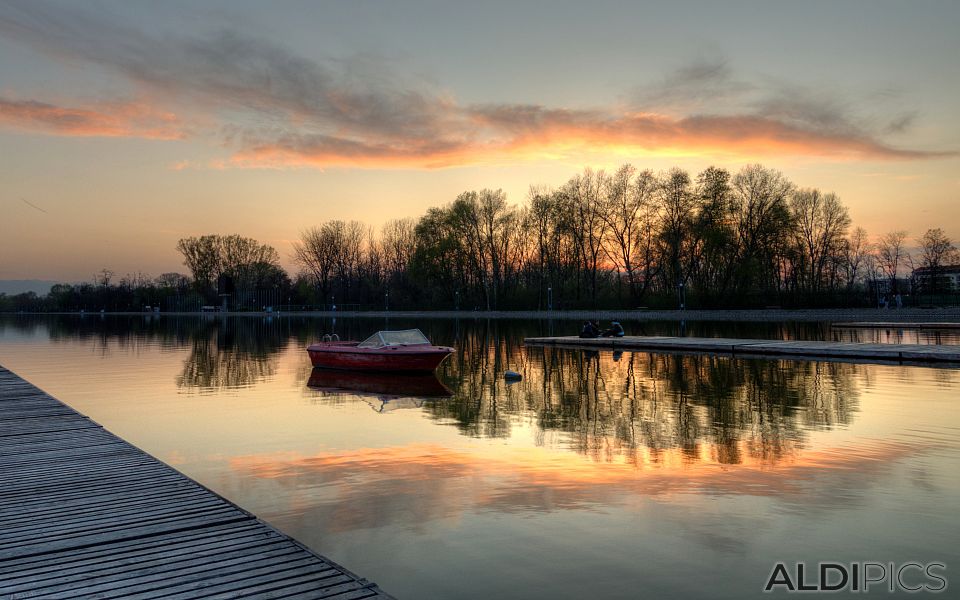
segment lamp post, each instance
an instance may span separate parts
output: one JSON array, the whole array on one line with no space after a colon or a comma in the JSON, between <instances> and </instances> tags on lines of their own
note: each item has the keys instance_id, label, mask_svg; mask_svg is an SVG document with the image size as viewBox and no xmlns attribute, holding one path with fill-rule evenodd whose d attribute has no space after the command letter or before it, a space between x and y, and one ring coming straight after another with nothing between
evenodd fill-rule
<instances>
[{"instance_id":1,"label":"lamp post","mask_svg":"<svg viewBox=\"0 0 960 600\"><path fill-rule=\"evenodd\" d=\"M389 291L385 291L385 302L384 307L385 305L385 311L389 311Z\"/></svg>"},{"instance_id":2,"label":"lamp post","mask_svg":"<svg viewBox=\"0 0 960 600\"><path fill-rule=\"evenodd\" d=\"M552 290L552 286L548 286L547 293L547 307L549 311L552 311L553 307Z\"/></svg>"},{"instance_id":3,"label":"lamp post","mask_svg":"<svg viewBox=\"0 0 960 600\"><path fill-rule=\"evenodd\" d=\"M682 280L679 284L679 307L681 311L685 310L684 284Z\"/></svg>"}]
</instances>

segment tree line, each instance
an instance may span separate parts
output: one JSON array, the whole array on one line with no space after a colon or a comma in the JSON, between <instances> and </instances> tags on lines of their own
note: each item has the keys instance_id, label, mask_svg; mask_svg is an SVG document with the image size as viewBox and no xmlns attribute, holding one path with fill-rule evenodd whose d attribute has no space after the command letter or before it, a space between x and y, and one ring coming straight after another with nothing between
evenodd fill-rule
<instances>
[{"instance_id":1,"label":"tree line","mask_svg":"<svg viewBox=\"0 0 960 600\"><path fill-rule=\"evenodd\" d=\"M872 304L868 283L884 282L889 293L898 293L905 272L921 265L935 271L958 260L956 248L941 229L930 229L918 240L920 252L915 256L907 251L907 232L897 230L871 240L864 228L853 228L848 210L836 194L797 186L776 170L752 164L734 173L712 166L693 177L678 167L660 174L626 165L611 173L586 169L557 188L531 187L525 205L511 205L502 190L465 191L448 205L431 208L418 219L393 220L378 231L358 221L332 221L304 230L294 248L294 259L302 270L295 279L321 303L332 301L407 308L526 309L679 307L835 306Z\"/></svg>"},{"instance_id":2,"label":"tree line","mask_svg":"<svg viewBox=\"0 0 960 600\"><path fill-rule=\"evenodd\" d=\"M423 216L390 221L378 230L358 221L330 221L302 230L291 257L299 270L291 277L280 265L279 253L271 246L237 235L209 235L181 239L176 246L190 274L169 273L155 279L130 275L113 285L105 270L93 284L55 287L45 298L0 297L0 308L8 310L32 302L50 310L74 310L81 304L113 310L136 310L139 305L161 306L164 298L177 298L178 307L215 303L219 294L229 293L240 304L244 293L271 292L252 296L256 303L317 307L348 306L378 309L511 309L676 308L854 306L875 304L882 281L884 293L904 293L902 274L925 266L927 292L947 291L942 268L959 261L956 247L941 228L930 229L917 240L918 251L908 252L906 231L892 231L872 239L862 227L853 228L849 212L835 193L797 186L777 170L754 164L733 172L712 165L695 176L678 167L659 173L625 164L612 173L587 168L558 187L531 186L525 204L510 204L502 190L464 191L449 204L428 209Z\"/></svg>"}]
</instances>

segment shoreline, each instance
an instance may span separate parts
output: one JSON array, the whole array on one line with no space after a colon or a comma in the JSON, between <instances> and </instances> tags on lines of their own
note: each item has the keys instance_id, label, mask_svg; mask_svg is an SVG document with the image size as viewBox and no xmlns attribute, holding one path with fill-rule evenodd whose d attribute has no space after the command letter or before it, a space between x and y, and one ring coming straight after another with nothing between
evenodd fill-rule
<instances>
[{"instance_id":1,"label":"shoreline","mask_svg":"<svg viewBox=\"0 0 960 600\"><path fill-rule=\"evenodd\" d=\"M960 307L940 308L862 309L741 309L679 310L583 310L549 311L543 310L503 311L288 311L200 312L196 311L164 312L121 311L113 312L7 312L0 315L21 316L39 316L66 315L86 317L99 316L186 317L216 318L221 317L378 318L492 319L581 320L668 321L793 322L854 322L861 320L876 323L880 326L899 323L948 323L960 321Z\"/></svg>"}]
</instances>

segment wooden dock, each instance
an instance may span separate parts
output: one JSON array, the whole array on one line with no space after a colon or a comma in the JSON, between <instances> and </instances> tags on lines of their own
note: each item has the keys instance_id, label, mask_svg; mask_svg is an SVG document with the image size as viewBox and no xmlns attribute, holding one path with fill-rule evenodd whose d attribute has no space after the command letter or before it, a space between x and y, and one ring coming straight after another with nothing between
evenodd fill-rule
<instances>
[{"instance_id":1,"label":"wooden dock","mask_svg":"<svg viewBox=\"0 0 960 600\"><path fill-rule=\"evenodd\" d=\"M937 330L960 329L960 323L954 322L900 322L878 321L860 321L856 322L837 322L830 325L835 328L858 328L881 329L928 329Z\"/></svg>"},{"instance_id":2,"label":"wooden dock","mask_svg":"<svg viewBox=\"0 0 960 600\"><path fill-rule=\"evenodd\" d=\"M0 598L117 598L140 599L161 597L170 600L194 598L332 599L391 598L371 583L315 553L230 502L121 439L8 370L0 366Z\"/></svg>"},{"instance_id":3,"label":"wooden dock","mask_svg":"<svg viewBox=\"0 0 960 600\"><path fill-rule=\"evenodd\" d=\"M525 345L537 346L549 345L585 349L634 350L669 353L694 353L719 354L757 358L780 358L804 360L837 360L863 362L941 363L955 363L960 367L960 345L933 345L846 343L823 341L789 341L746 339L649 336L627 336L620 338L581 338L574 336L558 337L534 337L525 339Z\"/></svg>"}]
</instances>

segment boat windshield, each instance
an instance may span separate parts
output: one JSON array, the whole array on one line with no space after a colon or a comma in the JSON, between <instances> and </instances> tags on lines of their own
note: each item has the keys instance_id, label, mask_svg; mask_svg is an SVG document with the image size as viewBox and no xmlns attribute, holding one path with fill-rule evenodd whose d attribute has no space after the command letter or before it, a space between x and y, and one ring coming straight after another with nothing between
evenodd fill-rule
<instances>
[{"instance_id":1,"label":"boat windshield","mask_svg":"<svg viewBox=\"0 0 960 600\"><path fill-rule=\"evenodd\" d=\"M370 348L376 348L389 346L412 345L429 345L430 341L426 337L419 329L409 329L411 330L391 331L379 331L360 343L357 347Z\"/></svg>"}]
</instances>

